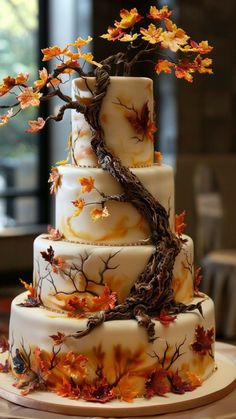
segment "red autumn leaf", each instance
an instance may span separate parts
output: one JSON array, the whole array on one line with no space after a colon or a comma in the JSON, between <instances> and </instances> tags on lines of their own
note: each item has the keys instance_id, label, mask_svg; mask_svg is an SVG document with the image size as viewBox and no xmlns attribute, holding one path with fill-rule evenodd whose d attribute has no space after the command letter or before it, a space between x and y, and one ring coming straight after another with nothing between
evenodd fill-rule
<instances>
[{"instance_id":1,"label":"red autumn leaf","mask_svg":"<svg viewBox=\"0 0 236 419\"><path fill-rule=\"evenodd\" d=\"M111 290L106 286L105 286L101 295L93 298L92 303L90 309L92 311L103 311L108 310L114 308L117 301L117 295L115 292L111 292Z\"/></svg>"},{"instance_id":2,"label":"red autumn leaf","mask_svg":"<svg viewBox=\"0 0 236 419\"><path fill-rule=\"evenodd\" d=\"M197 326L196 330L195 331L195 336L196 340L192 345L192 349L200 355L202 355L211 354L211 346L214 342L214 328L208 329L209 330L204 330L203 326Z\"/></svg>"},{"instance_id":3,"label":"red autumn leaf","mask_svg":"<svg viewBox=\"0 0 236 419\"><path fill-rule=\"evenodd\" d=\"M54 241L61 240L63 235L62 235L58 229L54 228L50 225L49 225L47 229L49 235L49 239Z\"/></svg>"},{"instance_id":4,"label":"red autumn leaf","mask_svg":"<svg viewBox=\"0 0 236 419\"><path fill-rule=\"evenodd\" d=\"M146 384L146 391L145 395L149 398L155 395L157 395L161 396L165 394L170 391L170 388L168 380L168 372L164 369L162 368L158 370L153 372L150 378Z\"/></svg>"},{"instance_id":5,"label":"red autumn leaf","mask_svg":"<svg viewBox=\"0 0 236 419\"><path fill-rule=\"evenodd\" d=\"M170 372L169 377L172 387L172 392L179 394L183 394L188 391L192 391L200 384L195 384L193 383L189 380L185 380L180 376L178 371L176 371L176 372L172 374Z\"/></svg>"},{"instance_id":6,"label":"red autumn leaf","mask_svg":"<svg viewBox=\"0 0 236 419\"><path fill-rule=\"evenodd\" d=\"M55 335L50 335L49 337L53 339L54 345L60 345L64 342L65 336L65 334L60 332L56 332L58 333Z\"/></svg>"},{"instance_id":7,"label":"red autumn leaf","mask_svg":"<svg viewBox=\"0 0 236 419\"><path fill-rule=\"evenodd\" d=\"M163 309L162 309L159 315L155 317L155 319L160 321L162 325L167 326L169 326L170 322L172 322L178 317L176 316L168 315L168 313Z\"/></svg>"},{"instance_id":8,"label":"red autumn leaf","mask_svg":"<svg viewBox=\"0 0 236 419\"><path fill-rule=\"evenodd\" d=\"M69 311L68 316L71 317L78 317L76 318L84 317L87 312L88 314L89 310L86 299L76 296L75 296L68 300L67 308Z\"/></svg>"},{"instance_id":9,"label":"red autumn leaf","mask_svg":"<svg viewBox=\"0 0 236 419\"><path fill-rule=\"evenodd\" d=\"M85 384L83 391L83 399L89 401L94 402L105 403L115 398L116 395L114 390L104 377L103 377L102 381L101 379L96 380L93 384Z\"/></svg>"},{"instance_id":10,"label":"red autumn leaf","mask_svg":"<svg viewBox=\"0 0 236 419\"><path fill-rule=\"evenodd\" d=\"M150 112L148 108L148 104L146 101L141 110L140 115L137 114L139 113L135 111L134 110L132 114L126 115L126 118L132 126L135 132L139 135L146 135L148 139L152 139L153 137L153 133L157 131L155 124L150 119L150 115L149 117Z\"/></svg>"},{"instance_id":11,"label":"red autumn leaf","mask_svg":"<svg viewBox=\"0 0 236 419\"><path fill-rule=\"evenodd\" d=\"M70 381L66 379L63 376L63 383L62 383L56 393L62 397L67 397L71 399L76 399L80 398L81 391L80 387L71 380Z\"/></svg>"},{"instance_id":12,"label":"red autumn leaf","mask_svg":"<svg viewBox=\"0 0 236 419\"><path fill-rule=\"evenodd\" d=\"M0 348L1 352L0 353L4 353L4 352L8 351L9 347L9 344L7 338L4 336L0 336Z\"/></svg>"},{"instance_id":13,"label":"red autumn leaf","mask_svg":"<svg viewBox=\"0 0 236 419\"><path fill-rule=\"evenodd\" d=\"M54 252L55 253L51 245L47 250L48 251L42 251L41 254L44 260L50 263L51 264L53 260L54 256Z\"/></svg>"}]
</instances>

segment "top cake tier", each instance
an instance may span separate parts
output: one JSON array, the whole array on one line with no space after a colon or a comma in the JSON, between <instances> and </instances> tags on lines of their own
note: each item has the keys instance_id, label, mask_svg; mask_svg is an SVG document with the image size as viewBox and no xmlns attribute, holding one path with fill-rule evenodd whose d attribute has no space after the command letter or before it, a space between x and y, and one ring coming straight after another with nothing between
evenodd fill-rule
<instances>
[{"instance_id":1,"label":"top cake tier","mask_svg":"<svg viewBox=\"0 0 236 419\"><path fill-rule=\"evenodd\" d=\"M154 159L154 147L153 134L155 131L155 125L153 122L153 84L152 79L136 77L111 77L109 85L100 110L100 123L104 133L104 139L107 147L115 157L120 159L123 165L129 167L137 167L152 166ZM92 131L83 114L77 112L72 110L72 163L79 166L84 166L97 167L98 163L97 159L91 148ZM95 84L96 81L94 77L73 79L72 90L73 99L85 105L89 104L94 94Z\"/></svg>"}]
</instances>

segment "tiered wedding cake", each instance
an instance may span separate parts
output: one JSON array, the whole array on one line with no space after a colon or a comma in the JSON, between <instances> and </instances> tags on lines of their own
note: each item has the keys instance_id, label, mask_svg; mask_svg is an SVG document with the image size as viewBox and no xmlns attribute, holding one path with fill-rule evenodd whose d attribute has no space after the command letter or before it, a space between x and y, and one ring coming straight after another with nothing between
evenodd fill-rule
<instances>
[{"instance_id":1,"label":"tiered wedding cake","mask_svg":"<svg viewBox=\"0 0 236 419\"><path fill-rule=\"evenodd\" d=\"M53 168L50 177L51 191L56 193L56 228L37 238L34 244L34 281L32 286L28 286L28 292L18 296L12 303L9 342L12 370L17 379L17 384L26 394L33 389L42 389L72 398L79 398L96 402L105 402L115 398L130 401L136 397L149 397L171 392L180 393L194 389L214 371L214 306L210 298L199 293L195 284L193 246L191 238L182 234L182 227L175 222L174 199L174 182L172 168L163 164L155 152L152 139L155 126L153 119L153 89L152 80L146 78L124 77L112 77L107 80L107 87L103 89L104 81L93 78L80 78L73 81L74 101L78 101L82 108L92 103L94 98L99 98L100 102L91 114L72 112L71 164L62 164Z\"/></svg>"}]
</instances>

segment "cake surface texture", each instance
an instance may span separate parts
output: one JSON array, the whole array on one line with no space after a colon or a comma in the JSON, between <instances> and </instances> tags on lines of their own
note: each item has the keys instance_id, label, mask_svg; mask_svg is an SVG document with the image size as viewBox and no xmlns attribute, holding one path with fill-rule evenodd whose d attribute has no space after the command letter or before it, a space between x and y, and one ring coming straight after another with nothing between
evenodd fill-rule
<instances>
[{"instance_id":1,"label":"cake surface texture","mask_svg":"<svg viewBox=\"0 0 236 419\"><path fill-rule=\"evenodd\" d=\"M193 240L182 232L183 218L175 217L174 177L172 168L155 160L153 134L154 130L153 81L146 78L110 77L99 113L100 136L96 136L94 127L89 124L90 119L76 110L72 110L72 136L70 152L71 162L53 167L50 176L51 192L55 193L56 215L55 228L51 227L48 232L37 237L34 242L33 281L31 285L25 284L28 291L20 295L12 302L9 341L10 362L17 384L24 394L36 389L55 392L60 396L105 403L115 398L129 402L137 397L148 398L173 392L181 394L193 390L211 375L215 369L214 352L215 332L214 305L210 298L198 291L198 278L194 265ZM92 102L98 85L95 78L80 78L73 81L73 99L83 106L89 106ZM137 121L144 117L146 126L141 129Z\"/></svg>"}]
</instances>

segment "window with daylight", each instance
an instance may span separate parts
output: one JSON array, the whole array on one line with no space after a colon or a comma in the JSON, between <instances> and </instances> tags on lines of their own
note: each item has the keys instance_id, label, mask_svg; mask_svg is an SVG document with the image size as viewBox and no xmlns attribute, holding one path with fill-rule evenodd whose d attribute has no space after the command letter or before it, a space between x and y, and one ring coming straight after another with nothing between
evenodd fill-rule
<instances>
[{"instance_id":1,"label":"window with daylight","mask_svg":"<svg viewBox=\"0 0 236 419\"><path fill-rule=\"evenodd\" d=\"M38 107L30 107L12 119L9 124L4 125L2 119L0 137L0 233L9 228L22 227L28 225L34 225L43 222L39 208L39 202L41 195L39 176L41 168L40 157L41 150L38 135L29 135L25 131L28 126L28 120L37 119ZM39 47L40 43L39 18L40 4L39 0L0 0L0 73L1 82L8 75L15 76L20 73L25 74L30 73L29 82L38 78ZM1 103L12 105L13 113L17 114L17 109L14 105L16 92L13 91L2 98ZM6 113L4 109L0 109L1 115Z\"/></svg>"}]
</instances>

